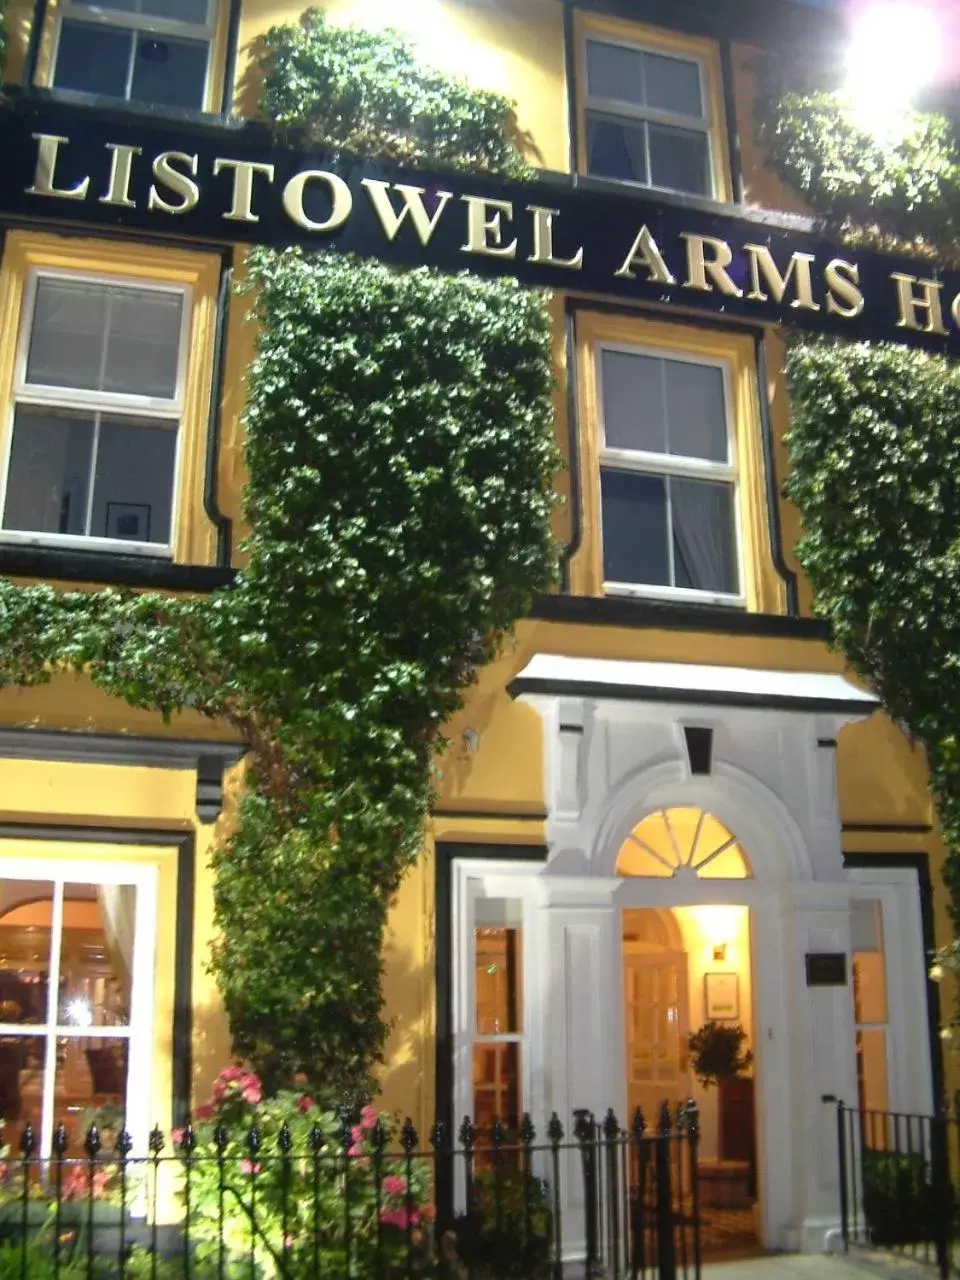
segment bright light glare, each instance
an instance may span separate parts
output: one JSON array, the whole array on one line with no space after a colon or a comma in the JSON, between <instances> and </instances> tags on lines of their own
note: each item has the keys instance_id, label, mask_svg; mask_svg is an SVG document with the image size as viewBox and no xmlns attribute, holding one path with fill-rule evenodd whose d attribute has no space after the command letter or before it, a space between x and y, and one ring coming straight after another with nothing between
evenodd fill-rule
<instances>
[{"instance_id":1,"label":"bright light glare","mask_svg":"<svg viewBox=\"0 0 960 1280\"><path fill-rule=\"evenodd\" d=\"M85 1027L91 1026L93 1021L92 1010L89 1003L81 998L74 998L68 1002L66 1008L67 1018L75 1025Z\"/></svg>"},{"instance_id":2,"label":"bright light glare","mask_svg":"<svg viewBox=\"0 0 960 1280\"><path fill-rule=\"evenodd\" d=\"M922 3L912 3L901 0L882 0L863 9L854 22L846 62L847 77L846 88L857 124L882 141L893 142L902 137L909 125L909 112L921 90L935 79L940 69L943 56L944 33L933 10Z\"/></svg>"}]
</instances>

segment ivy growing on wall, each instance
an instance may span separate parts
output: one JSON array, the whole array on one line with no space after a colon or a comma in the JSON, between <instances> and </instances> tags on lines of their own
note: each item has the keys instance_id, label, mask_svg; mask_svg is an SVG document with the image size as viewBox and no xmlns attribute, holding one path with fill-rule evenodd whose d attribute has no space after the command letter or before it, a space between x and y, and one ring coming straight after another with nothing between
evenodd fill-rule
<instances>
[{"instance_id":1,"label":"ivy growing on wall","mask_svg":"<svg viewBox=\"0 0 960 1280\"><path fill-rule=\"evenodd\" d=\"M791 466L786 491L801 511L805 532L796 552L814 588L817 609L831 621L835 645L876 690L889 713L925 747L948 855L944 875L955 934L960 936L960 442L960 365L942 356L891 345L794 338L787 362L793 417L788 438ZM766 80L759 132L772 168L845 238L955 258L960 204L960 155L955 124L940 116L918 114L907 119L898 139L878 142L857 125L840 95L806 87L788 77ZM954 942L939 955L939 963L960 971L960 943Z\"/></svg>"},{"instance_id":2,"label":"ivy growing on wall","mask_svg":"<svg viewBox=\"0 0 960 1280\"><path fill-rule=\"evenodd\" d=\"M388 1031L382 1019L381 950L388 907L405 872L421 851L432 759L465 688L555 574L557 551L549 528L558 458L553 441L550 324L544 296L514 284L421 269L402 272L356 258L256 249L248 262L259 336L246 407L245 565L232 587L199 601L116 591L70 592L0 581L0 684L31 685L71 669L133 705L170 714L188 708L235 726L250 745L245 784L232 827L214 851L216 940L212 960L238 1053L248 1058L272 1088L305 1073L318 1099L367 1092ZM367 147L441 165L458 156L477 166L515 173L522 161L505 136L507 102L419 68L399 39L337 30L309 12L302 29L276 28L266 38L264 110L292 125L299 100L312 141Z\"/></svg>"}]
</instances>

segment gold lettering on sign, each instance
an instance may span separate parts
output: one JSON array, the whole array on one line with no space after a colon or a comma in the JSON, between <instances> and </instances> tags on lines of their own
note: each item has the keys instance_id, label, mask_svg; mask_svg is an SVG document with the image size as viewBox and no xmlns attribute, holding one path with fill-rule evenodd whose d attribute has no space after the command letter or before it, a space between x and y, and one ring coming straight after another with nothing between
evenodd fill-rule
<instances>
[{"instance_id":1,"label":"gold lettering on sign","mask_svg":"<svg viewBox=\"0 0 960 1280\"><path fill-rule=\"evenodd\" d=\"M132 161L134 156L142 154L142 148L124 144L106 143L106 148L112 152L110 176L106 193L98 201L104 204L135 208L135 202L130 196L129 190L132 172Z\"/></svg>"},{"instance_id":2,"label":"gold lettering on sign","mask_svg":"<svg viewBox=\"0 0 960 1280\"><path fill-rule=\"evenodd\" d=\"M782 275L768 247L754 244L744 244L744 251L748 254L751 286L748 299L756 301L768 301L770 294L778 304L782 303L792 279L795 285L796 295L790 303L791 307L819 311L821 306L814 300L811 270L811 264L815 262L815 256L804 252L793 252L786 273ZM761 275L769 293L761 286Z\"/></svg>"},{"instance_id":3,"label":"gold lettering on sign","mask_svg":"<svg viewBox=\"0 0 960 1280\"><path fill-rule=\"evenodd\" d=\"M943 321L940 293L943 284L932 280L918 278L908 274L893 272L890 277L897 284L899 311L899 317L895 326L921 332L947 334ZM918 317L919 312L926 312L926 324L921 324ZM923 291L919 298L914 290L915 285Z\"/></svg>"},{"instance_id":4,"label":"gold lettering on sign","mask_svg":"<svg viewBox=\"0 0 960 1280\"><path fill-rule=\"evenodd\" d=\"M513 219L513 205L507 201L467 195L460 197L467 206L467 240L461 251L499 258L515 258L517 243L516 238L504 246L501 218Z\"/></svg>"},{"instance_id":5,"label":"gold lettering on sign","mask_svg":"<svg viewBox=\"0 0 960 1280\"><path fill-rule=\"evenodd\" d=\"M712 293L715 286L721 293L733 297L742 297L742 291L724 269L733 261L732 251L725 241L714 237L682 233L682 237L687 243L688 277L683 286ZM705 252L709 249L714 255L708 259Z\"/></svg>"},{"instance_id":6,"label":"gold lettering on sign","mask_svg":"<svg viewBox=\"0 0 960 1280\"><path fill-rule=\"evenodd\" d=\"M646 268L648 282L666 285L676 285L676 280L669 270L657 244L648 227L644 225L635 239L622 265L614 274L616 278L634 279L636 275L636 267Z\"/></svg>"},{"instance_id":7,"label":"gold lettering on sign","mask_svg":"<svg viewBox=\"0 0 960 1280\"><path fill-rule=\"evenodd\" d=\"M288 181L284 188L282 198L283 208L292 221L301 228L313 232L327 232L337 229L346 222L352 210L353 196L346 182L336 174L325 171L305 170L298 173ZM324 182L328 187L331 200L331 211L329 217L321 222L308 217L303 208L304 193L307 183L313 181Z\"/></svg>"},{"instance_id":8,"label":"gold lettering on sign","mask_svg":"<svg viewBox=\"0 0 960 1280\"><path fill-rule=\"evenodd\" d=\"M181 199L180 204L174 204L163 198L155 185L151 185L148 195L148 210L157 210L174 215L187 213L198 204L200 196L199 186L194 180L198 171L198 156L178 151L166 151L157 155L153 162L152 170L156 181ZM185 167L190 175L173 166L174 161Z\"/></svg>"},{"instance_id":9,"label":"gold lettering on sign","mask_svg":"<svg viewBox=\"0 0 960 1280\"><path fill-rule=\"evenodd\" d=\"M90 181L89 177L85 177L70 189L61 189L54 186L55 173L60 146L68 144L69 140L63 136L35 133L31 135L38 143L37 160L33 185L26 189L26 193L41 196L82 200L86 198Z\"/></svg>"},{"instance_id":10,"label":"gold lettering on sign","mask_svg":"<svg viewBox=\"0 0 960 1280\"><path fill-rule=\"evenodd\" d=\"M274 164L236 160L227 158L215 158L213 166L213 175L217 176L224 171L233 171L234 177L232 203L230 211L222 216L227 220L255 223L259 221L259 215L255 215L252 210L253 181L256 173L263 174L272 183L274 179Z\"/></svg>"},{"instance_id":11,"label":"gold lettering on sign","mask_svg":"<svg viewBox=\"0 0 960 1280\"><path fill-rule=\"evenodd\" d=\"M428 215L423 199L427 188L399 183L392 184L380 180L363 178L360 185L365 188L381 225L389 241L393 242L406 219L410 220L422 245L428 244L443 212L452 195L449 191L437 191L438 204L432 216ZM388 193L391 186L400 194L403 203L399 214L395 209Z\"/></svg>"},{"instance_id":12,"label":"gold lettering on sign","mask_svg":"<svg viewBox=\"0 0 960 1280\"><path fill-rule=\"evenodd\" d=\"M854 318L863 312L865 304L864 296L859 286L859 269L857 265L841 259L832 259L825 269L824 276L828 292L826 302L827 314L835 314L845 318Z\"/></svg>"},{"instance_id":13,"label":"gold lettering on sign","mask_svg":"<svg viewBox=\"0 0 960 1280\"><path fill-rule=\"evenodd\" d=\"M533 215L533 252L528 258L528 262L574 270L582 270L584 249L580 246L571 259L557 258L554 253L553 232L553 218L561 216L558 210L528 204L526 211Z\"/></svg>"}]
</instances>

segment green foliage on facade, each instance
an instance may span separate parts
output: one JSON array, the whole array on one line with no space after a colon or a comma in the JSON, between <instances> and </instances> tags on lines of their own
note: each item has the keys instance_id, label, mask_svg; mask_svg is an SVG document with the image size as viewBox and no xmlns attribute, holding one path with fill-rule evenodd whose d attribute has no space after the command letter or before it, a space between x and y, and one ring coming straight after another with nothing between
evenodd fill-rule
<instances>
[{"instance_id":1,"label":"green foliage on facade","mask_svg":"<svg viewBox=\"0 0 960 1280\"><path fill-rule=\"evenodd\" d=\"M246 408L245 566L232 587L198 601L112 590L67 592L0 581L0 685L31 685L72 670L134 706L171 714L188 708L235 726L250 745L245 787L232 827L214 852L217 940L211 961L229 1014L236 1051L253 1062L271 1090L303 1073L318 1100L367 1093L388 1032L382 1019L381 948L390 899L421 848L434 754L464 689L555 574L558 553L549 528L558 455L554 446L550 323L544 297L505 281L413 271L317 252L255 250L250 261L259 337ZM395 82L397 44L389 40L378 72L372 37L355 38L368 55L367 82L383 79L355 108L390 118L408 111L406 89ZM334 62L345 38L313 19L300 67ZM499 155L501 119L488 114L489 95L477 94L475 157ZM281 97L279 63L265 92L268 109ZM274 31L274 47L300 38ZM448 157L444 138L434 162Z\"/></svg>"},{"instance_id":2,"label":"green foliage on facade","mask_svg":"<svg viewBox=\"0 0 960 1280\"><path fill-rule=\"evenodd\" d=\"M796 553L814 588L817 609L832 623L834 643L877 692L890 715L925 747L948 856L944 872L954 932L960 937L960 413L960 367L948 358L892 345L795 338L787 361L793 418L788 438L791 466L785 493L799 507L805 532ZM916 116L905 140L884 146L857 129L839 96L770 84L766 88L760 133L777 173L850 239L907 247L945 259L955 254L960 210L960 155L955 124L939 116ZM960 971L960 943L954 942L939 955L940 962Z\"/></svg>"},{"instance_id":3,"label":"green foliage on facade","mask_svg":"<svg viewBox=\"0 0 960 1280\"><path fill-rule=\"evenodd\" d=\"M408 45L396 32L373 33L329 24L324 9L308 9L299 26L274 26L264 37L260 63L264 77L263 114L308 143L340 149L370 158L518 177L530 172L514 140L515 123L511 101L499 94L472 88L460 78L422 67Z\"/></svg>"},{"instance_id":4,"label":"green foliage on facade","mask_svg":"<svg viewBox=\"0 0 960 1280\"><path fill-rule=\"evenodd\" d=\"M960 257L960 141L956 124L940 114L915 113L905 117L897 137L880 141L860 125L843 95L811 84L803 71L760 65L757 113L758 139L765 151L768 166L830 224L831 229L850 241L920 253L934 251L940 261Z\"/></svg>"}]
</instances>

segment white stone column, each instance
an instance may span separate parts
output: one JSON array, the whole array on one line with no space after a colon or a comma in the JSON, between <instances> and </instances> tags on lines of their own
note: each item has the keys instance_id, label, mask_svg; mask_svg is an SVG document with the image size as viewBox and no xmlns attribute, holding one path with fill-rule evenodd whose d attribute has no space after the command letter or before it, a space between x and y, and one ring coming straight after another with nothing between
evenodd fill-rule
<instances>
[{"instance_id":1,"label":"white stone column","mask_svg":"<svg viewBox=\"0 0 960 1280\"><path fill-rule=\"evenodd\" d=\"M799 1029L802 1034L798 1098L800 1126L797 1130L803 1144L805 1201L801 1220L799 1246L806 1252L825 1252L835 1248L840 1225L838 1155L835 1105L822 1100L831 1095L855 1106L857 1097L854 1014L850 967L851 917L848 889L809 885L797 890L796 931L796 982L799 986ZM810 952L844 953L847 979L843 986L806 986L806 955Z\"/></svg>"},{"instance_id":2,"label":"white stone column","mask_svg":"<svg viewBox=\"0 0 960 1280\"><path fill-rule=\"evenodd\" d=\"M538 883L544 896L542 993L543 1027L542 1093L545 1117L555 1110L563 1124L567 1142L574 1143L574 1109L583 1108L593 1112L599 1122L611 1105L622 1122L625 1102L624 1035L621 921L615 895L622 882L618 879L570 878L545 874ZM582 1171L578 1151L569 1151L561 1160L561 1204L564 1253L570 1257L582 1256L585 1238Z\"/></svg>"}]
</instances>

